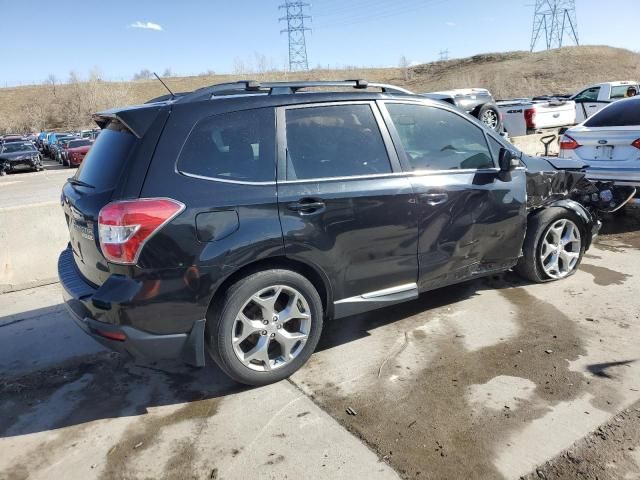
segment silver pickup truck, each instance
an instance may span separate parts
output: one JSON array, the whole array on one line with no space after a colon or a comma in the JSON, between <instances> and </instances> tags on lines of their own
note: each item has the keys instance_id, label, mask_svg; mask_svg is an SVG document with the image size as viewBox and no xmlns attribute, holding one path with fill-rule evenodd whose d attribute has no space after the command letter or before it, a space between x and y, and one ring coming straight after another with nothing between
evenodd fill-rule
<instances>
[{"instance_id":1,"label":"silver pickup truck","mask_svg":"<svg viewBox=\"0 0 640 480\"><path fill-rule=\"evenodd\" d=\"M443 91L423 93L421 95L434 100L440 100L451 104L477 118L489 128L499 133L503 132L502 125L502 119L494 99L489 90L482 88L468 88L466 89L456 89Z\"/></svg>"}]
</instances>

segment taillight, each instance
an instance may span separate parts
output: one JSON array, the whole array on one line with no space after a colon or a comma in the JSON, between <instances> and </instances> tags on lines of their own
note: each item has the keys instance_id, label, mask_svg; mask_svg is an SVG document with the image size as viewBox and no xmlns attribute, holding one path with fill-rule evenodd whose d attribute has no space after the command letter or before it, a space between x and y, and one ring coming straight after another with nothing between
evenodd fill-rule
<instances>
[{"instance_id":1,"label":"taillight","mask_svg":"<svg viewBox=\"0 0 640 480\"><path fill-rule=\"evenodd\" d=\"M534 129L536 128L535 121L536 113L535 109L524 109L524 115L527 129Z\"/></svg>"},{"instance_id":2,"label":"taillight","mask_svg":"<svg viewBox=\"0 0 640 480\"><path fill-rule=\"evenodd\" d=\"M184 210L185 206L181 203L175 200L163 198L149 198L143 199L119 201L110 203L101 209L98 222L99 240L102 251L106 259L111 262L121 264L135 264L145 243L166 224Z\"/></svg>"},{"instance_id":3,"label":"taillight","mask_svg":"<svg viewBox=\"0 0 640 480\"><path fill-rule=\"evenodd\" d=\"M561 138L560 145L560 149L563 150L574 150L580 147L581 145L574 139L570 136L565 134Z\"/></svg>"},{"instance_id":4,"label":"taillight","mask_svg":"<svg viewBox=\"0 0 640 480\"><path fill-rule=\"evenodd\" d=\"M633 141L631 145L636 148L640 149L640 138L636 139L634 142Z\"/></svg>"}]
</instances>

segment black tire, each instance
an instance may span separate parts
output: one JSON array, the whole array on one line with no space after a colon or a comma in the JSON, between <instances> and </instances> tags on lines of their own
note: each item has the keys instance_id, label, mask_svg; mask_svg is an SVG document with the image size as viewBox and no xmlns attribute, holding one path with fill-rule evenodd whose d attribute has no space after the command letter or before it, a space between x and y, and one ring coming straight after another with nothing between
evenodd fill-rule
<instances>
[{"instance_id":1,"label":"black tire","mask_svg":"<svg viewBox=\"0 0 640 480\"><path fill-rule=\"evenodd\" d=\"M528 280L537 283L544 283L562 279L551 277L544 271L540 257L542 246L542 240L551 226L560 219L567 219L573 222L578 228L580 232L581 244L578 259L574 267L567 275L561 278L566 278L574 274L579 267L583 257L585 249L585 241L587 233L583 220L576 214L572 211L561 207L550 207L539 211L529 216L526 235L523 246L523 255L514 269L519 275Z\"/></svg>"},{"instance_id":2,"label":"black tire","mask_svg":"<svg viewBox=\"0 0 640 480\"><path fill-rule=\"evenodd\" d=\"M300 368L309 358L317 346L323 326L323 308L319 294L311 282L301 275L293 271L281 269L275 269L256 272L238 281L227 289L219 299L215 302L207 316L206 339L209 354L218 366L230 377L240 383L257 386L273 383L288 377ZM243 364L236 354L232 344L233 328L238 313L243 306L253 295L262 290L275 285L282 285L294 288L304 297L310 309L311 321L307 340L298 354L287 364L269 371L256 371Z\"/></svg>"},{"instance_id":3,"label":"black tire","mask_svg":"<svg viewBox=\"0 0 640 480\"><path fill-rule=\"evenodd\" d=\"M484 124L490 129L498 133L502 132L502 120L499 112L496 106L490 103L488 103L481 106L476 112L475 116ZM489 122L489 118L492 118L491 122Z\"/></svg>"},{"instance_id":4,"label":"black tire","mask_svg":"<svg viewBox=\"0 0 640 480\"><path fill-rule=\"evenodd\" d=\"M0 176L6 176L7 174L7 172L3 169L1 170L0 171Z\"/></svg>"}]
</instances>

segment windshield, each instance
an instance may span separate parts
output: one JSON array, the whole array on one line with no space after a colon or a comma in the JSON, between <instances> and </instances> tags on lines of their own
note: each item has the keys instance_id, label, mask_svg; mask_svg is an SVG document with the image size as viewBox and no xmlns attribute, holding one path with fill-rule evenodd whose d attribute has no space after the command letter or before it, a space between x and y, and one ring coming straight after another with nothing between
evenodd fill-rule
<instances>
[{"instance_id":1,"label":"windshield","mask_svg":"<svg viewBox=\"0 0 640 480\"><path fill-rule=\"evenodd\" d=\"M20 152L35 151L35 147L30 143L10 143L4 145L2 149L2 153L11 153Z\"/></svg>"},{"instance_id":2,"label":"windshield","mask_svg":"<svg viewBox=\"0 0 640 480\"><path fill-rule=\"evenodd\" d=\"M73 148L87 146L91 145L91 142L88 140L73 140L68 143L68 148Z\"/></svg>"},{"instance_id":3,"label":"windshield","mask_svg":"<svg viewBox=\"0 0 640 480\"><path fill-rule=\"evenodd\" d=\"M640 125L640 101L634 97L633 99L621 100L613 103L598 112L585 122L583 126L590 127L612 127L635 126Z\"/></svg>"}]
</instances>

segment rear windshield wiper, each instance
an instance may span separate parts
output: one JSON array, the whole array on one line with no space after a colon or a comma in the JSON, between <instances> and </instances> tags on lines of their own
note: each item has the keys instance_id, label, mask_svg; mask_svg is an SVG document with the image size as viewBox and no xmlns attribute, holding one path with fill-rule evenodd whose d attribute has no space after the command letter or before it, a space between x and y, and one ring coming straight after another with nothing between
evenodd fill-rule
<instances>
[{"instance_id":1,"label":"rear windshield wiper","mask_svg":"<svg viewBox=\"0 0 640 480\"><path fill-rule=\"evenodd\" d=\"M72 177L71 177L67 179L68 182L73 185L80 186L88 188L94 188L96 187L92 185Z\"/></svg>"}]
</instances>

